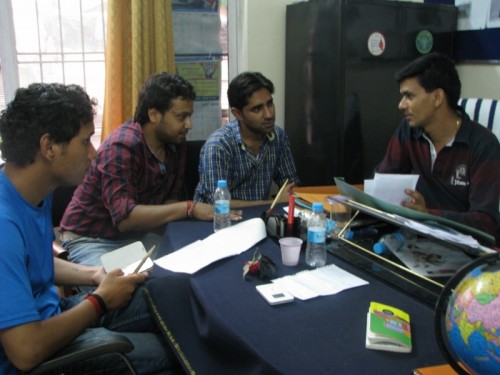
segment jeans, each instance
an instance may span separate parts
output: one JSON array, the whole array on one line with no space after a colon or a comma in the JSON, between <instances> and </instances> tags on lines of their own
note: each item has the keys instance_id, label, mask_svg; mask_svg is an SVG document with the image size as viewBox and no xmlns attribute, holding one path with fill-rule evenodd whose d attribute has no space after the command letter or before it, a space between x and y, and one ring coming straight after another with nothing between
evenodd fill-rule
<instances>
[{"instance_id":1,"label":"jeans","mask_svg":"<svg viewBox=\"0 0 500 375\"><path fill-rule=\"evenodd\" d=\"M134 345L134 349L126 355L134 367L138 374L183 374L179 363L171 349L162 340L142 294L142 289L137 289L127 307L122 309L109 311L100 320L96 322L94 327L88 329L74 340L78 341L99 336L120 334L127 337ZM79 362L64 370L64 374L125 374L129 373L125 363L116 355L107 354ZM75 306L84 298L85 293L61 299L61 307L63 311Z\"/></svg>"},{"instance_id":2,"label":"jeans","mask_svg":"<svg viewBox=\"0 0 500 375\"><path fill-rule=\"evenodd\" d=\"M62 245L69 253L69 260L75 263L91 266L98 266L102 265L100 257L105 254L139 240L143 243L144 247L148 250L154 245L160 243L161 237L153 233L148 233L137 239L114 240L103 238L96 238L83 236L70 240L62 241ZM151 258L154 259L159 247L157 246Z\"/></svg>"},{"instance_id":3,"label":"jeans","mask_svg":"<svg viewBox=\"0 0 500 375\"><path fill-rule=\"evenodd\" d=\"M134 345L134 349L126 355L139 374L178 374L183 373L179 363L171 349L164 344L157 329L153 318L148 309L140 287L134 294L129 304L123 309L108 311L93 327L88 329L81 335L76 340L103 335L121 334L130 339ZM130 239L117 241L106 239L86 237L79 237L73 240L63 241L62 245L69 251L69 260L73 262L91 266L101 266L100 257L106 253L136 241L138 239ZM128 373L125 363L117 355L105 355L80 362L65 370L65 374L89 374ZM61 300L61 307L63 311L68 309L81 302L86 294L82 293ZM140 238L146 249L159 242L161 237L152 233L149 233ZM80 287L81 290L90 291L95 288L87 287Z\"/></svg>"}]
</instances>

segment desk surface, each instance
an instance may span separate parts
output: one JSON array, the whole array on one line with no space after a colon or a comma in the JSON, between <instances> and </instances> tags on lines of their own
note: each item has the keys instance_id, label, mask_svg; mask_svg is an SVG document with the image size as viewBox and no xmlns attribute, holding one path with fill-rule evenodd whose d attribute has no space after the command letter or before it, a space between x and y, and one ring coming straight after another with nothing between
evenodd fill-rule
<instances>
[{"instance_id":1,"label":"desk surface","mask_svg":"<svg viewBox=\"0 0 500 375\"><path fill-rule=\"evenodd\" d=\"M253 249L238 256L219 261L192 275L177 274L155 266L152 277L147 283L146 297L152 304L161 330L188 373L247 373L270 374L274 373L295 374L348 374L365 373L410 374L413 368L445 363L434 335L434 317L432 308L330 253L326 263L332 263L368 281L369 285L347 290L333 296L321 297L306 301L296 300L289 304L270 306L255 290L258 280L244 281L242 274L243 263L252 257ZM413 352L408 354L369 350L365 348L366 316L370 301L377 301L403 309L410 314L413 336ZM212 224L208 222L180 221L168 224L160 248L160 257L212 233ZM279 247L269 237L258 244L260 250L275 261L278 267L278 277L307 269L302 251L298 267L282 266ZM245 219L258 216L263 208L249 208L244 210Z\"/></svg>"}]
</instances>

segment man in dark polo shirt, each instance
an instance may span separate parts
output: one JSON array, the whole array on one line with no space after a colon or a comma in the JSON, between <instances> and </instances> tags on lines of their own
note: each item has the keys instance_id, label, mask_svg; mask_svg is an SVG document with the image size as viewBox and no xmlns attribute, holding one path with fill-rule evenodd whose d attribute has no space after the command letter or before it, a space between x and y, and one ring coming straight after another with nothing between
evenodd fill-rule
<instances>
[{"instance_id":1,"label":"man in dark polo shirt","mask_svg":"<svg viewBox=\"0 0 500 375\"><path fill-rule=\"evenodd\" d=\"M416 190L407 190L408 200L402 203L406 207L450 219L481 230L493 236L498 229L499 220L500 172L500 146L497 137L486 128L472 121L462 108L457 105L460 95L461 83L453 61L443 54L433 53L418 58L396 74L396 79L399 83L402 97L398 107L403 113L404 119L391 138L384 159L376 168L377 173L414 173L420 176Z\"/></svg>"}]
</instances>

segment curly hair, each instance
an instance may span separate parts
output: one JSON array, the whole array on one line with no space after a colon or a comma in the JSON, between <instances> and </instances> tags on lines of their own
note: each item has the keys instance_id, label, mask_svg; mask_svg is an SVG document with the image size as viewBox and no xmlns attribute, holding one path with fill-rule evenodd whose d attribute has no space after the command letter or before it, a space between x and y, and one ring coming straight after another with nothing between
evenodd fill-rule
<instances>
[{"instance_id":1,"label":"curly hair","mask_svg":"<svg viewBox=\"0 0 500 375\"><path fill-rule=\"evenodd\" d=\"M461 91L461 82L453 60L449 57L441 53L434 52L427 55L423 55L412 62L396 73L395 77L397 82L399 83L408 78L416 77L420 85L424 88L426 92L430 92L441 87L445 93L449 107L454 108L457 106Z\"/></svg>"},{"instance_id":2,"label":"curly hair","mask_svg":"<svg viewBox=\"0 0 500 375\"><path fill-rule=\"evenodd\" d=\"M81 126L92 122L95 114L94 108L97 103L95 99L90 99L88 95L83 88L77 85L65 85L57 83L48 84L44 83L34 83L25 88L21 88L16 91L14 98L2 112L0 116L0 135L1 139L0 148L4 161L12 162L20 166L26 166L32 164L39 149L40 138L46 133L57 143L69 143L73 137L79 133Z\"/></svg>"},{"instance_id":3,"label":"curly hair","mask_svg":"<svg viewBox=\"0 0 500 375\"><path fill-rule=\"evenodd\" d=\"M243 72L234 78L230 83L227 92L228 100L230 108L235 108L239 110L242 110L244 106L248 104L249 99L255 91L265 88L272 94L274 91L274 87L273 83L259 72Z\"/></svg>"},{"instance_id":4,"label":"curly hair","mask_svg":"<svg viewBox=\"0 0 500 375\"><path fill-rule=\"evenodd\" d=\"M193 86L186 80L178 75L165 72L161 72L150 76L145 82L138 96L138 102L134 117L134 121L140 123L142 126L149 122L148 110L152 108L156 109L162 114L169 110L172 106L172 100L179 98L194 101L196 96Z\"/></svg>"}]
</instances>

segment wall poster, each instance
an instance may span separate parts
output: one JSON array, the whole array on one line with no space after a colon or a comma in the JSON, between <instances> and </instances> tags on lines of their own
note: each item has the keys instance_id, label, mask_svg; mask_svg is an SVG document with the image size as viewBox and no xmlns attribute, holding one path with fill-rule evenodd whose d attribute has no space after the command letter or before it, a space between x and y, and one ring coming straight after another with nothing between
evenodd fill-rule
<instances>
[{"instance_id":1,"label":"wall poster","mask_svg":"<svg viewBox=\"0 0 500 375\"><path fill-rule=\"evenodd\" d=\"M176 69L178 74L189 81L194 87L197 96L194 105L194 113L192 119L193 127L187 135L187 140L205 140L213 132L221 126L221 103L220 99L221 81L221 62L220 57L208 57L195 56L191 57L176 57Z\"/></svg>"},{"instance_id":2,"label":"wall poster","mask_svg":"<svg viewBox=\"0 0 500 375\"><path fill-rule=\"evenodd\" d=\"M193 127L186 138L191 141L196 140L204 140L214 131L221 126L221 61L223 54L227 53L225 46L221 41L221 17L219 13L220 0L172 0L173 17L174 40L176 59L176 69L178 74L189 81L194 86L197 96L194 106Z\"/></svg>"}]
</instances>

